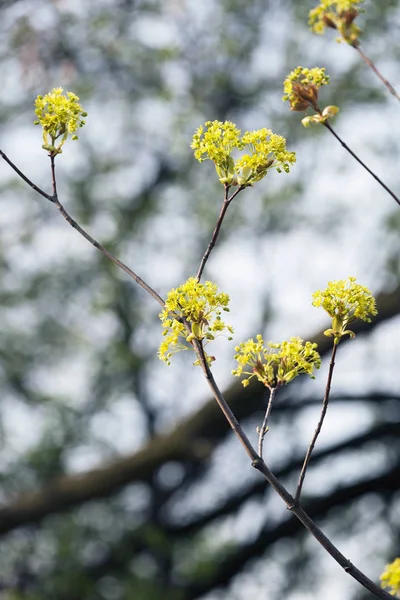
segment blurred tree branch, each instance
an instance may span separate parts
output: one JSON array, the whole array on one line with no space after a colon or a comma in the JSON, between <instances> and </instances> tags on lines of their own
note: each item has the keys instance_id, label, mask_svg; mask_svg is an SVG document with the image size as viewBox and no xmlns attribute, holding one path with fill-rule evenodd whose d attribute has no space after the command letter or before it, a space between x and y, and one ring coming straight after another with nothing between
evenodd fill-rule
<instances>
[{"instance_id":1,"label":"blurred tree branch","mask_svg":"<svg viewBox=\"0 0 400 600\"><path fill-rule=\"evenodd\" d=\"M230 430L229 426L214 400L209 400L198 412L181 422L171 433L156 436L138 452L116 460L109 465L82 473L62 476L57 478L37 491L21 495L0 510L0 533L6 533L22 525L39 522L48 515L60 512L94 499L106 497L129 483L136 481L150 481L154 474L162 465L171 461L183 461L197 463L210 457L215 446ZM227 390L225 397L238 419L244 419L260 407L264 390L253 386L244 389L240 384L235 384ZM356 334L372 330L380 323L400 314L400 289L396 289L391 292L382 293L377 296L378 316L371 324L359 321L353 327ZM321 355L330 350L330 341L321 331L309 338L318 343Z\"/></svg>"},{"instance_id":2,"label":"blurred tree branch","mask_svg":"<svg viewBox=\"0 0 400 600\"><path fill-rule=\"evenodd\" d=\"M281 520L269 522L266 509L266 520L258 535L249 542L241 542L227 550L226 554L222 553L218 562L213 562L207 576L185 578L185 582L177 585L170 584L169 594L186 600L193 600L218 587L227 587L249 561L262 557L277 541L287 537L292 538L305 532L299 521L284 513ZM325 517L331 510L341 506L349 506L361 498L378 490L387 498L391 498L400 488L400 473L398 465L390 466L382 473L361 477L355 482L341 485L333 491L315 495L306 499L307 511L313 519ZM261 480L250 486L243 492L229 496L222 506L214 508L207 514L187 524L179 525L160 524L160 534L172 554L175 543L202 534L203 528L212 524L216 526L220 518L235 514L250 497L261 496L271 489ZM125 533L109 550L106 557L90 567L83 568L86 575L95 580L100 579L105 572L117 574L121 570L125 569L130 556L149 549L149 541L145 525ZM385 443L386 438L398 439L400 423L380 425L362 435L357 435L342 443L333 445L315 454L312 462L316 464L329 456L338 456L342 450L357 449L363 451L365 445L372 441ZM280 479L296 472L301 467L302 461L298 458L275 473ZM67 600L73 600L74 596L69 595Z\"/></svg>"},{"instance_id":3,"label":"blurred tree branch","mask_svg":"<svg viewBox=\"0 0 400 600\"><path fill-rule=\"evenodd\" d=\"M271 527L267 525L260 532L258 536L249 543L242 543L237 550L230 551L225 558L221 558L210 577L206 578L203 574L201 578L186 583L180 590L182 600L193 600L219 587L226 587L248 561L256 559L263 555L267 548L280 539L293 536L303 531L303 525L296 519L287 518L276 525ZM385 490L386 495L394 494L399 489L400 475L400 469L398 465L374 477L362 480L323 495L314 497L307 505L307 512L314 519L325 516L332 509L343 503L354 501L366 494L379 490Z\"/></svg>"}]
</instances>

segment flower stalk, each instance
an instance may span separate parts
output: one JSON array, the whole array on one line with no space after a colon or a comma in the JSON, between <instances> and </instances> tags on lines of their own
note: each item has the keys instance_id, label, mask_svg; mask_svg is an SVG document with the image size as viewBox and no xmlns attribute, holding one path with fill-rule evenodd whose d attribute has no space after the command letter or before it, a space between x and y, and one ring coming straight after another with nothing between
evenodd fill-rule
<instances>
[{"instance_id":1,"label":"flower stalk","mask_svg":"<svg viewBox=\"0 0 400 600\"><path fill-rule=\"evenodd\" d=\"M391 84L381 73L372 61L361 48L359 38L362 31L355 23L355 19L364 11L359 6L364 0L323 0L320 4L309 12L309 24L312 30L318 34L324 34L327 27L336 30L340 35L336 41L341 42L345 42L356 50L362 59L381 81L390 93L400 102L400 96Z\"/></svg>"},{"instance_id":2,"label":"flower stalk","mask_svg":"<svg viewBox=\"0 0 400 600\"><path fill-rule=\"evenodd\" d=\"M319 89L323 86L329 84L329 77L325 72L324 68L315 67L310 69L299 66L288 75L284 82L284 93L283 100L289 102L291 111L305 111L310 107L317 112L312 115L307 116L302 119L302 123L306 128L313 124L323 124L330 132L361 166L389 193L400 207L400 198L378 177L338 135L328 121L334 117L339 111L338 106L330 105L321 110L318 103Z\"/></svg>"}]
</instances>

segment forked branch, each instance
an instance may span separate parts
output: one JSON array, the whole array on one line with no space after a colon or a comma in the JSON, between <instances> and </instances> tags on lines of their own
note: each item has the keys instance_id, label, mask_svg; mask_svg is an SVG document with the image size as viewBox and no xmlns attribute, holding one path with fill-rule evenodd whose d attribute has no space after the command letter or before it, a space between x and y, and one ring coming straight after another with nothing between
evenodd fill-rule
<instances>
[{"instance_id":1,"label":"forked branch","mask_svg":"<svg viewBox=\"0 0 400 600\"><path fill-rule=\"evenodd\" d=\"M230 408L218 387L205 358L201 342L194 340L193 344L202 369L213 395L232 429L239 439L246 452L252 461L252 466L260 472L285 503L287 507L301 522L308 531L346 572L377 597L383 600L393 600L393 596L378 586L348 560L326 536L277 478L273 474L265 462L257 453Z\"/></svg>"},{"instance_id":2,"label":"forked branch","mask_svg":"<svg viewBox=\"0 0 400 600\"><path fill-rule=\"evenodd\" d=\"M292 511L305 527L344 570L362 585L377 597L383 600L392 600L392 596L379 587L358 569L338 550L313 521L270 470L262 458L258 455L226 401L219 389L211 372L205 356L201 341L194 339L192 343L203 371L205 377L216 400L229 424L241 443L252 462L252 466L261 473L285 503L288 509ZM67 222L95 247L122 269L155 299L162 307L165 303L160 296L128 267L110 253L84 230L76 221L72 219L58 200L55 175L54 156L51 162L53 190L52 197L39 188L32 182L0 151L2 157L27 184L44 197L55 204Z\"/></svg>"}]
</instances>

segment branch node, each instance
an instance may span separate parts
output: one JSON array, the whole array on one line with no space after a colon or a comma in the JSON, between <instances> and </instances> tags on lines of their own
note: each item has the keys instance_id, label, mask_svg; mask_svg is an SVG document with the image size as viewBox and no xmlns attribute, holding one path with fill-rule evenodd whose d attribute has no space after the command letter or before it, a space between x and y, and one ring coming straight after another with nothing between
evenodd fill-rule
<instances>
[{"instance_id":1,"label":"branch node","mask_svg":"<svg viewBox=\"0 0 400 600\"><path fill-rule=\"evenodd\" d=\"M251 464L253 468L258 469L256 470L261 470L262 464L263 466L263 461L261 457L258 457L254 459Z\"/></svg>"},{"instance_id":2,"label":"branch node","mask_svg":"<svg viewBox=\"0 0 400 600\"><path fill-rule=\"evenodd\" d=\"M344 571L347 573L351 573L353 569L353 565L350 560L347 559L347 565L344 566Z\"/></svg>"}]
</instances>

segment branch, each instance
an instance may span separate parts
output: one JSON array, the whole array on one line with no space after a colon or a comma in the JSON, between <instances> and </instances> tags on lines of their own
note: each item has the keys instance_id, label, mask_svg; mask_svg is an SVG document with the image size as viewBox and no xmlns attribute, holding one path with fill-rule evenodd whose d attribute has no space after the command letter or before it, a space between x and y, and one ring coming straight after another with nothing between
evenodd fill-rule
<instances>
[{"instance_id":1,"label":"branch","mask_svg":"<svg viewBox=\"0 0 400 600\"><path fill-rule=\"evenodd\" d=\"M230 551L226 557L214 564L214 569L208 578L204 576L199 580L190 581L179 588L182 600L195 600L218 588L225 588L244 568L249 561L259 560L274 543L284 538L291 539L303 530L300 521L293 519L286 519L275 525L266 526L259 532L258 536L249 543L241 545L238 549ZM324 517L330 509L350 503L369 493L374 493L378 489L383 489L393 496L398 490L398 483L400 479L400 471L398 465L383 474L339 489L333 492L329 491L326 495L313 498L308 504L308 512L314 518ZM393 600L393 596L389 597Z\"/></svg>"},{"instance_id":2,"label":"branch","mask_svg":"<svg viewBox=\"0 0 400 600\"><path fill-rule=\"evenodd\" d=\"M177 460L196 462L204 460L211 455L215 447L230 430L227 422L212 398L193 415L182 421L172 432L152 438L139 452L115 460L111 463L98 468L77 474L69 474L56 478L36 491L21 494L16 498L0 509L0 534L6 533L23 525L39 522L48 515L64 511L94 499L108 497L127 484L137 481L150 481L155 471L166 462ZM239 419L243 419L259 409L263 402L264 390L261 386L251 385L245 389L240 383L235 383L224 394L226 400ZM356 320L352 330L356 333L371 331L380 323L400 314L400 288L388 293L382 293L377 296L378 315L371 324ZM321 332L305 338L318 341L320 354L324 355L330 348L331 341ZM348 343L344 338L343 343Z\"/></svg>"},{"instance_id":3,"label":"branch","mask_svg":"<svg viewBox=\"0 0 400 600\"><path fill-rule=\"evenodd\" d=\"M262 425L258 432L259 434L258 449L258 453L261 458L263 457L263 444L264 438L268 430L267 424L270 413L272 408L272 405L277 387L270 389L269 399L268 402L267 407Z\"/></svg>"},{"instance_id":4,"label":"branch","mask_svg":"<svg viewBox=\"0 0 400 600\"><path fill-rule=\"evenodd\" d=\"M291 510L303 525L309 532L343 569L347 573L377 597L383 600L393 600L393 596L379 587L345 557L314 522L301 506L295 504L294 499L280 482L272 473L262 459L253 462L252 466L261 472L271 486L284 502L289 510Z\"/></svg>"},{"instance_id":5,"label":"branch","mask_svg":"<svg viewBox=\"0 0 400 600\"><path fill-rule=\"evenodd\" d=\"M344 142L334 130L330 124L326 120L323 124L349 153L353 156L356 160L376 181L391 195L398 205L400 205L400 200L394 193L374 172L359 158L355 152L350 149L348 145Z\"/></svg>"},{"instance_id":6,"label":"branch","mask_svg":"<svg viewBox=\"0 0 400 600\"><path fill-rule=\"evenodd\" d=\"M257 480L246 488L228 496L222 504L192 520L185 523L173 524L165 527L164 530L167 535L175 537L183 537L192 536L204 527L222 517L229 516L241 508L246 501L265 494L266 490L264 481ZM399 439L400 433L400 422L392 423L385 422L364 433L332 445L313 454L313 465L317 465L327 458L354 449L360 452L365 445L369 446L371 442L381 442L383 451L385 444L388 449L393 446L394 441ZM359 495L374 491L378 493L386 483L385 475L379 475L373 479L363 480L348 487L340 487L333 492L329 491L326 497L332 503L324 509L320 509L321 497L307 497L307 509L310 515L314 517L318 514L324 515L328 509L346 503L355 497L347 491L356 488ZM303 460L299 458L291 460L283 467L277 471L276 476L280 479L290 477L302 466ZM391 490L396 491L400 490L400 479L393 478ZM365 482L365 487L360 488Z\"/></svg>"},{"instance_id":7,"label":"branch","mask_svg":"<svg viewBox=\"0 0 400 600\"><path fill-rule=\"evenodd\" d=\"M229 197L228 197L230 186L225 184L225 190L224 199L218 219L211 239L201 261L196 277L198 281L200 281L204 268L207 262L212 250L216 243L222 224L224 218L228 208L233 199L246 187L244 186L239 186L237 190Z\"/></svg>"},{"instance_id":8,"label":"branch","mask_svg":"<svg viewBox=\"0 0 400 600\"><path fill-rule=\"evenodd\" d=\"M238 438L249 457L253 462L259 459L258 455L249 440L228 404L218 387L207 362L201 342L195 339L193 345L203 371L205 377L213 395L217 403L231 428Z\"/></svg>"},{"instance_id":9,"label":"branch","mask_svg":"<svg viewBox=\"0 0 400 600\"><path fill-rule=\"evenodd\" d=\"M225 557L222 552L209 570L207 574L203 573L201 577L186 581L180 585L171 585L167 591L174 597L178 595L181 600L194 600L217 588L225 588L242 572L249 561L255 559L265 560L265 554L272 545L283 538L292 539L304 530L299 520L284 517L279 523L267 524L260 531L256 538L230 549ZM398 490L398 483L400 479L400 472L397 465L383 474L336 490L314 498L308 503L308 512L314 518L323 517L333 508L355 501L367 494L383 489L388 497L393 497ZM106 556L95 564L88 567L83 567L82 572L92 580L101 578L106 571L111 572L118 577L118 573L126 568L127 556L151 549L147 536L143 534L141 526L139 528L125 533L117 542L109 545L109 550ZM174 529L162 526L160 533L168 544L169 551L173 554L174 546L176 533ZM193 535L196 531L183 529L178 535ZM69 590L68 600L81 599L76 595L71 595ZM261 481L260 485L265 493L265 483ZM204 522L201 526L208 524Z\"/></svg>"},{"instance_id":10,"label":"branch","mask_svg":"<svg viewBox=\"0 0 400 600\"><path fill-rule=\"evenodd\" d=\"M358 44L352 46L360 55L363 60L367 64L383 83L391 94L398 100L400 101L400 95L396 92L395 88L391 85L389 81L383 77L383 76L371 60L364 52Z\"/></svg>"},{"instance_id":11,"label":"branch","mask_svg":"<svg viewBox=\"0 0 400 600\"><path fill-rule=\"evenodd\" d=\"M226 419L252 461L252 466L260 472L283 501L309 532L332 557L346 572L377 597L383 600L392 600L392 595L379 587L345 557L315 523L299 504L295 500L279 480L275 476L264 461L256 452L220 391L209 368L201 342L194 340L194 347L207 381L214 396Z\"/></svg>"},{"instance_id":12,"label":"branch","mask_svg":"<svg viewBox=\"0 0 400 600\"><path fill-rule=\"evenodd\" d=\"M164 300L142 279L132 270L110 252L96 240L91 236L70 216L61 203L58 198L56 186L54 156L50 156L51 160L53 195L49 195L36 185L26 176L20 170L6 155L5 153L0 150L0 155L26 183L38 193L51 202L56 206L66 221L91 244L102 253L117 266L130 276L133 280L152 296L163 308L164 306Z\"/></svg>"},{"instance_id":13,"label":"branch","mask_svg":"<svg viewBox=\"0 0 400 600\"><path fill-rule=\"evenodd\" d=\"M316 429L306 454L299 478L295 498L297 504L299 502L306 473L316 441L322 428L323 423L328 407L331 384L335 363L335 359L338 345L335 338L334 341L329 369L325 395L323 401L321 413Z\"/></svg>"},{"instance_id":14,"label":"branch","mask_svg":"<svg viewBox=\"0 0 400 600\"><path fill-rule=\"evenodd\" d=\"M383 599L392 600L392 596L380 588L355 567L332 543L311 519L301 506L297 505L294 499L270 470L264 461L258 456L256 452L219 389L210 370L200 341L194 340L193 345L210 388L219 406L230 426L237 436L244 449L252 461L252 466L260 472L284 502L288 509L292 511L305 527L344 570L348 573L362 585L378 597ZM59 202L57 196L55 176L54 157L51 155L51 161L53 184L53 199L64 218L98 249L102 250L101 246L82 229L68 214ZM132 272L134 279L159 302L164 305L163 301L153 290ZM119 261L114 264L123 265ZM123 269L127 272L128 267ZM115 258L113 262L119 260ZM64 500L61 495L60 500ZM16 173L20 174L19 169ZM331 130L330 126L326 126Z\"/></svg>"},{"instance_id":15,"label":"branch","mask_svg":"<svg viewBox=\"0 0 400 600\"><path fill-rule=\"evenodd\" d=\"M35 184L15 165L8 157L4 152L0 150L0 155L19 176L23 180L33 189L38 193L51 202L54 202L54 198L50 195L45 192Z\"/></svg>"}]
</instances>

